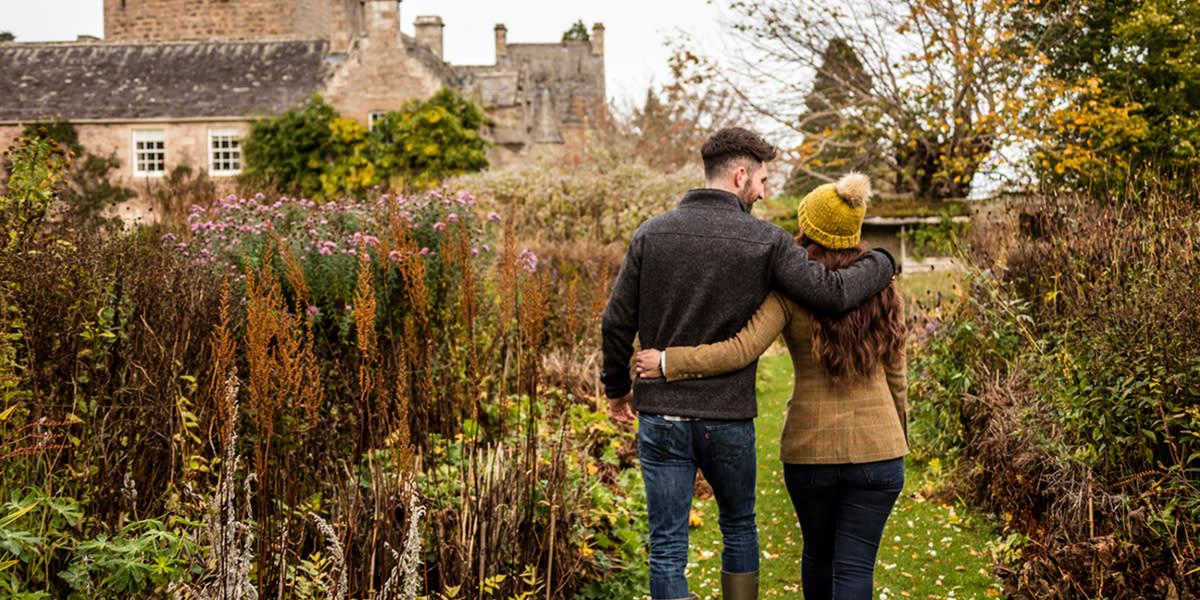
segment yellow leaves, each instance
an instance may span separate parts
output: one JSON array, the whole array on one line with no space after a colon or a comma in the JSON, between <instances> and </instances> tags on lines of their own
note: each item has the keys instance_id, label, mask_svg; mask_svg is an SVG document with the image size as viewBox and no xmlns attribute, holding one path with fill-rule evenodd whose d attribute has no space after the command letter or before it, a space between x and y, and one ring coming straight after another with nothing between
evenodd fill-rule
<instances>
[{"instance_id":1,"label":"yellow leaves","mask_svg":"<svg viewBox=\"0 0 1200 600\"><path fill-rule=\"evenodd\" d=\"M333 120L330 124L330 129L335 141L346 143L351 143L363 140L366 136L367 130L354 119L347 117L342 117Z\"/></svg>"}]
</instances>

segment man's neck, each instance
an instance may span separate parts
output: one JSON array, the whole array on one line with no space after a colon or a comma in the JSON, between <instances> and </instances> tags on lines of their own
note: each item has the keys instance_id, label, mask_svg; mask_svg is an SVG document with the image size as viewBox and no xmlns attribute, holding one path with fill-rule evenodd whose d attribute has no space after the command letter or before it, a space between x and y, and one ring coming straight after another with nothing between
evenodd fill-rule
<instances>
[{"instance_id":1,"label":"man's neck","mask_svg":"<svg viewBox=\"0 0 1200 600\"><path fill-rule=\"evenodd\" d=\"M706 187L708 188L727 192L737 197L745 209L749 212L752 208L752 204L747 205L736 189L730 189L726 186L721 185L710 181L706 181Z\"/></svg>"}]
</instances>

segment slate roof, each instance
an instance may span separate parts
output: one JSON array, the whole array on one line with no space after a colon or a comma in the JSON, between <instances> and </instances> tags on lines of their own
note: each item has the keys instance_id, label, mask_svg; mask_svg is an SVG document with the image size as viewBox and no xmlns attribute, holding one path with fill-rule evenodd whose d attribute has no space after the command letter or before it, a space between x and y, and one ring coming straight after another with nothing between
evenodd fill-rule
<instances>
[{"instance_id":1,"label":"slate roof","mask_svg":"<svg viewBox=\"0 0 1200 600\"><path fill-rule=\"evenodd\" d=\"M329 43L324 40L274 40L222 41L47 43L0 43L0 121L31 121L60 116L68 120L221 117L238 117L279 114L319 89L333 65L329 55Z\"/></svg>"},{"instance_id":2,"label":"slate roof","mask_svg":"<svg viewBox=\"0 0 1200 600\"><path fill-rule=\"evenodd\" d=\"M452 87L461 87L466 75L445 62L434 53L428 46L411 36L402 33L401 37L408 53L416 58L430 70L433 74L441 79L445 85Z\"/></svg>"}]
</instances>

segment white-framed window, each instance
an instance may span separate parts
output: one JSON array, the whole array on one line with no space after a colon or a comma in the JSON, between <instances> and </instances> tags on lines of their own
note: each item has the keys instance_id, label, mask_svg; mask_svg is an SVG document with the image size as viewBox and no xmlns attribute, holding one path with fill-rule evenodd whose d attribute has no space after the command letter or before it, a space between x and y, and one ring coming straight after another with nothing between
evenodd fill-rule
<instances>
[{"instance_id":1,"label":"white-framed window","mask_svg":"<svg viewBox=\"0 0 1200 600\"><path fill-rule=\"evenodd\" d=\"M368 116L369 118L369 129L373 129L378 121L384 117L387 113L384 111L378 111L374 112L370 112Z\"/></svg>"},{"instance_id":2,"label":"white-framed window","mask_svg":"<svg viewBox=\"0 0 1200 600\"><path fill-rule=\"evenodd\" d=\"M138 176L162 176L165 172L165 130L133 130L133 175Z\"/></svg>"},{"instance_id":3,"label":"white-framed window","mask_svg":"<svg viewBox=\"0 0 1200 600\"><path fill-rule=\"evenodd\" d=\"M241 159L240 132L233 128L213 128L208 130L208 137L209 173L215 176L228 176L240 174L241 169Z\"/></svg>"}]
</instances>

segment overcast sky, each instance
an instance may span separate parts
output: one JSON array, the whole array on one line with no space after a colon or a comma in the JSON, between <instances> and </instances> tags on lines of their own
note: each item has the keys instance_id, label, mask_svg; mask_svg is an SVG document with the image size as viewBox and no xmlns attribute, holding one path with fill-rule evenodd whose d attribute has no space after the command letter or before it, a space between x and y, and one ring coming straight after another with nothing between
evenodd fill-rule
<instances>
[{"instance_id":1,"label":"overcast sky","mask_svg":"<svg viewBox=\"0 0 1200 600\"><path fill-rule=\"evenodd\" d=\"M640 102L652 81L656 86L667 82L669 52L663 43L685 32L703 41L710 48L719 47L722 28L719 23L722 10L710 0L610 0L582 3L552 0L403 0L401 4L402 31L411 34L414 17L421 15L440 15L444 22L444 54L449 63L460 65L494 64L494 25L505 23L509 43L539 43L559 41L564 31L577 20L582 20L590 30L593 23L600 22L605 25L605 64L609 99L619 102ZM103 37L103 0L0 0L0 31L11 31L19 42L48 41L74 41L79 34Z\"/></svg>"}]
</instances>

